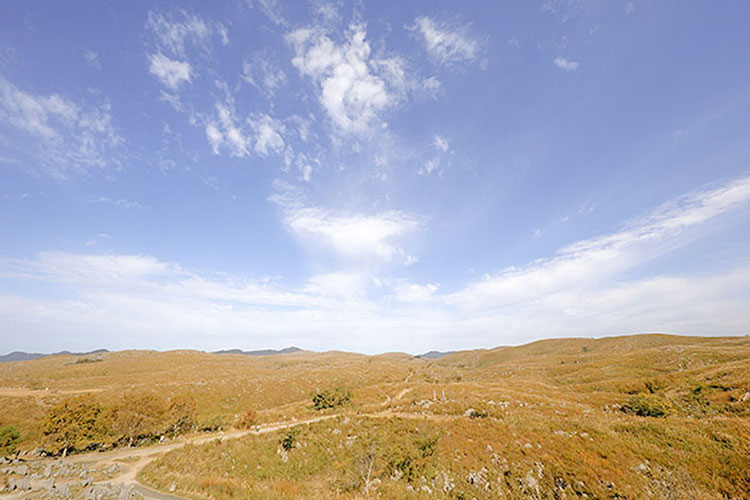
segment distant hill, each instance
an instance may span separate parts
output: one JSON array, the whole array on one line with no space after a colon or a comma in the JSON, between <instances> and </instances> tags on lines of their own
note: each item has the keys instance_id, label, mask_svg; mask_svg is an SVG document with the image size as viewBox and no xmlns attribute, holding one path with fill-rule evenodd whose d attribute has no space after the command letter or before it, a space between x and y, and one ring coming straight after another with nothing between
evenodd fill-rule
<instances>
[{"instance_id":1,"label":"distant hill","mask_svg":"<svg viewBox=\"0 0 750 500\"><path fill-rule=\"evenodd\" d=\"M20 351L15 351L5 355L0 355L0 363L5 362L10 362L27 361L47 356L60 355L71 355L80 356L110 352L106 349L99 349L88 352L71 352L66 350L54 353L50 353L46 354L42 353L31 353Z\"/></svg>"},{"instance_id":2,"label":"distant hill","mask_svg":"<svg viewBox=\"0 0 750 500\"><path fill-rule=\"evenodd\" d=\"M303 349L293 346L278 350L270 349L261 350L245 351L238 349L221 350L212 352L215 354L240 354L250 356L265 356L283 354L289 354L303 351Z\"/></svg>"},{"instance_id":3,"label":"distant hill","mask_svg":"<svg viewBox=\"0 0 750 500\"><path fill-rule=\"evenodd\" d=\"M444 351L446 352L432 350L428 352L415 356L416 358L427 359L437 359L454 353L457 351Z\"/></svg>"}]
</instances>

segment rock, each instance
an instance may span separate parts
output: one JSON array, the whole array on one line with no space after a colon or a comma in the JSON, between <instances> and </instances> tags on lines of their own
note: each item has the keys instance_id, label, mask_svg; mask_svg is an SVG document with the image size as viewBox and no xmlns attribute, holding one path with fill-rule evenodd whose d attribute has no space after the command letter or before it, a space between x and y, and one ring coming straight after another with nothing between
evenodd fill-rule
<instances>
[{"instance_id":1,"label":"rock","mask_svg":"<svg viewBox=\"0 0 750 500\"><path fill-rule=\"evenodd\" d=\"M21 491L30 490L31 488L30 482L28 478L12 478L8 481L8 485L7 489L11 491L15 491L17 490Z\"/></svg>"},{"instance_id":2,"label":"rock","mask_svg":"<svg viewBox=\"0 0 750 500\"><path fill-rule=\"evenodd\" d=\"M42 474L44 478L49 478L52 474L52 464L48 464L45 468Z\"/></svg>"},{"instance_id":3,"label":"rock","mask_svg":"<svg viewBox=\"0 0 750 500\"><path fill-rule=\"evenodd\" d=\"M37 486L41 489L49 491L53 489L55 486L55 478L53 477L40 481Z\"/></svg>"},{"instance_id":4,"label":"rock","mask_svg":"<svg viewBox=\"0 0 750 500\"><path fill-rule=\"evenodd\" d=\"M57 485L55 488L55 496L60 498L67 499L72 499L72 496L69 489L67 484L63 483L64 484Z\"/></svg>"},{"instance_id":5,"label":"rock","mask_svg":"<svg viewBox=\"0 0 750 500\"><path fill-rule=\"evenodd\" d=\"M84 490L83 495L83 500L102 500L109 491L109 485L94 485Z\"/></svg>"},{"instance_id":6,"label":"rock","mask_svg":"<svg viewBox=\"0 0 750 500\"><path fill-rule=\"evenodd\" d=\"M465 417L471 418L475 418L478 416L478 412L473 408L470 408L466 410L463 415Z\"/></svg>"},{"instance_id":7,"label":"rock","mask_svg":"<svg viewBox=\"0 0 750 500\"><path fill-rule=\"evenodd\" d=\"M744 394L740 399L741 403L742 402L750 401L750 391L748 391L744 393Z\"/></svg>"},{"instance_id":8,"label":"rock","mask_svg":"<svg viewBox=\"0 0 750 500\"><path fill-rule=\"evenodd\" d=\"M86 477L80 482L81 486L85 488L86 487L90 486L92 484L92 480L90 477Z\"/></svg>"},{"instance_id":9,"label":"rock","mask_svg":"<svg viewBox=\"0 0 750 500\"><path fill-rule=\"evenodd\" d=\"M176 483L172 482L169 488L169 492L174 492L176 489Z\"/></svg>"},{"instance_id":10,"label":"rock","mask_svg":"<svg viewBox=\"0 0 750 500\"><path fill-rule=\"evenodd\" d=\"M29 475L29 471L28 466L24 465L16 465L14 466L5 467L2 472L6 474Z\"/></svg>"}]
</instances>

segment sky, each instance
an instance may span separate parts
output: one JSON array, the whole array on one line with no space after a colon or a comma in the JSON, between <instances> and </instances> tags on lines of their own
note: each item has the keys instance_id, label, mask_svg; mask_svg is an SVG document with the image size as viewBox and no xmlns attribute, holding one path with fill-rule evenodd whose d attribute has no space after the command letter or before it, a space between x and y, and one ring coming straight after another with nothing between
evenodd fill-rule
<instances>
[{"instance_id":1,"label":"sky","mask_svg":"<svg viewBox=\"0 0 750 500\"><path fill-rule=\"evenodd\" d=\"M696 335L748 335L750 329L750 6L747 2L531 1L350 2L257 0L217 2L59 2L2 1L0 17L0 352L108 349L250 349L287 347L365 352L448 350L514 345L550 337L597 337L654 331Z\"/></svg>"}]
</instances>

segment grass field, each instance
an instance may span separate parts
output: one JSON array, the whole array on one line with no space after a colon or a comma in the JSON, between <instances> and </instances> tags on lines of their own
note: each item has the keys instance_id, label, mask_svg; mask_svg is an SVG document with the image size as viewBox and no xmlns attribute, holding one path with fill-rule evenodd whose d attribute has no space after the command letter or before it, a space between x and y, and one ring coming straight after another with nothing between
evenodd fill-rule
<instances>
[{"instance_id":1,"label":"grass field","mask_svg":"<svg viewBox=\"0 0 750 500\"><path fill-rule=\"evenodd\" d=\"M288 422L330 415L331 419L255 435L175 449L142 469L138 478L146 484L188 498L571 498L746 499L750 490L750 337L712 338L643 335L612 338L546 340L518 347L459 352L432 361L399 354L368 356L346 353L304 353L265 357L208 354L194 351L155 352L133 351L102 354L88 363L70 355L0 365L0 425L13 425L21 431L23 451L45 446L42 424L51 407L78 397L114 409L121 399L150 393L170 401L188 393L195 403L195 421L189 432L233 428L250 409L255 423ZM331 408L315 409L313 395L338 391L352 396ZM103 447L123 446L121 441L104 441Z\"/></svg>"}]
</instances>

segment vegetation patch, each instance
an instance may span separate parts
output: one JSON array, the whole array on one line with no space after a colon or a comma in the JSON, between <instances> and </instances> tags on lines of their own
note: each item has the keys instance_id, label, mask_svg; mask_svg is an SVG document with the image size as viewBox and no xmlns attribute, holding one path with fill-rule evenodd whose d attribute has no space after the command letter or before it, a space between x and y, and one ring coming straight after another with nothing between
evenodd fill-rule
<instances>
[{"instance_id":1,"label":"vegetation patch","mask_svg":"<svg viewBox=\"0 0 750 500\"><path fill-rule=\"evenodd\" d=\"M352 396L350 392L339 387L333 390L325 390L314 394L312 398L313 408L318 411L340 407L349 404Z\"/></svg>"}]
</instances>

